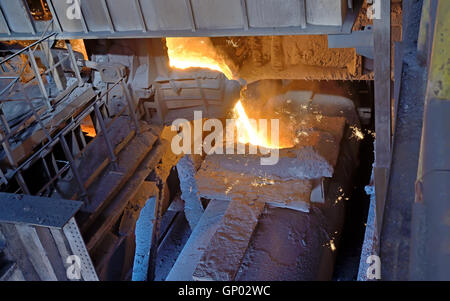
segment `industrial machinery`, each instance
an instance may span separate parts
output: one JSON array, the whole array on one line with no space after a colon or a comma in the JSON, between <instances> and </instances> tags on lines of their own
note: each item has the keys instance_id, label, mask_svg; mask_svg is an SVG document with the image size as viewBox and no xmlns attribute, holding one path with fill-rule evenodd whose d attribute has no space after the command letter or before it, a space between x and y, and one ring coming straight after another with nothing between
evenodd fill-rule
<instances>
[{"instance_id":1,"label":"industrial machinery","mask_svg":"<svg viewBox=\"0 0 450 301\"><path fill-rule=\"evenodd\" d=\"M440 139L439 151L432 147L448 126L445 119L448 95L448 36L449 5L442 0L407 1L392 0L0 0L0 280L185 280L296 280L449 279L447 241L441 239L448 231L448 217L442 201L450 197L446 186L448 139ZM415 116L420 119L425 104L424 125L411 123ZM436 259L422 242L426 241L438 251ZM407 113L409 104L415 113Z\"/></svg>"}]
</instances>

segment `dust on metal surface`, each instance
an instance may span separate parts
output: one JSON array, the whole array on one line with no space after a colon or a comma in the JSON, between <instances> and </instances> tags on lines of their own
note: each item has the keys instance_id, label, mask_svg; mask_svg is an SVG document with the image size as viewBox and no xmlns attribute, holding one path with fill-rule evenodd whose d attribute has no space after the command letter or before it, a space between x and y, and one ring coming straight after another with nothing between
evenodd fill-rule
<instances>
[{"instance_id":1,"label":"dust on metal surface","mask_svg":"<svg viewBox=\"0 0 450 301\"><path fill-rule=\"evenodd\" d=\"M79 210L83 203L78 201L41 197L26 195L22 195L6 193L0 193L0 222L19 224L23 224L61 229L75 214Z\"/></svg>"}]
</instances>

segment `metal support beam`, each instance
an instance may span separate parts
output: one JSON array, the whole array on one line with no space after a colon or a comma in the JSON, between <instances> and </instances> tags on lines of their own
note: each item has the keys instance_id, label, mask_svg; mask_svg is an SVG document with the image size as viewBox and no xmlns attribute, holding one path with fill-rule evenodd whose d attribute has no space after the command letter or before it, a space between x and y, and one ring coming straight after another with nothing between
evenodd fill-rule
<instances>
[{"instance_id":1,"label":"metal support beam","mask_svg":"<svg viewBox=\"0 0 450 301\"><path fill-rule=\"evenodd\" d=\"M135 5L138 15L140 23L142 27L142 31L145 32L147 32L147 27L143 13L141 5L139 0L135 0Z\"/></svg>"},{"instance_id":2,"label":"metal support beam","mask_svg":"<svg viewBox=\"0 0 450 301\"><path fill-rule=\"evenodd\" d=\"M109 156L111 161L113 165L116 170L118 169L116 160L117 161L111 141L107 132L107 129L104 122L103 117L99 109L98 104L97 102L94 104L95 114L100 126L102 135L103 135L108 151Z\"/></svg>"},{"instance_id":3,"label":"metal support beam","mask_svg":"<svg viewBox=\"0 0 450 301\"><path fill-rule=\"evenodd\" d=\"M305 29L307 24L306 21L306 5L305 0L299 0L300 10L300 15L299 13L300 19L300 25L302 29Z\"/></svg>"},{"instance_id":4,"label":"metal support beam","mask_svg":"<svg viewBox=\"0 0 450 301\"><path fill-rule=\"evenodd\" d=\"M449 47L450 39L448 33L450 29L450 2L445 0L431 0L430 7L429 25L434 26L434 30L428 38L432 43L428 77L421 145L416 185L416 193L412 223L412 239L410 267L410 280L423 280L446 281L450 280L449 270L450 266L450 180L450 142L448 135L450 128L450 63L449 59L450 53ZM424 57L428 57L427 46L419 49Z\"/></svg>"},{"instance_id":5,"label":"metal support beam","mask_svg":"<svg viewBox=\"0 0 450 301\"><path fill-rule=\"evenodd\" d=\"M108 24L110 28L110 32L113 33L115 32L115 29L110 12L107 4L106 0L101 0L102 7L103 7Z\"/></svg>"},{"instance_id":6,"label":"metal support beam","mask_svg":"<svg viewBox=\"0 0 450 301\"><path fill-rule=\"evenodd\" d=\"M7 185L8 184L8 180L5 175L2 169L0 167L0 183Z\"/></svg>"},{"instance_id":7,"label":"metal support beam","mask_svg":"<svg viewBox=\"0 0 450 301\"><path fill-rule=\"evenodd\" d=\"M135 126L137 136L138 135L140 135L140 128L133 99L132 98L131 94L127 86L122 79L120 82L121 87L128 104L130 116Z\"/></svg>"},{"instance_id":8,"label":"metal support beam","mask_svg":"<svg viewBox=\"0 0 450 301\"><path fill-rule=\"evenodd\" d=\"M98 281L99 279L89 254L86 248L84 241L77 224L75 218L71 218L67 224L63 229L64 234L67 239L73 254L78 256L81 260L81 275L85 281Z\"/></svg>"},{"instance_id":9,"label":"metal support beam","mask_svg":"<svg viewBox=\"0 0 450 301\"><path fill-rule=\"evenodd\" d=\"M328 35L328 48L356 48L358 54L374 59L374 39L373 30L367 29L363 31L355 31L350 34L334 35Z\"/></svg>"},{"instance_id":10,"label":"metal support beam","mask_svg":"<svg viewBox=\"0 0 450 301\"><path fill-rule=\"evenodd\" d=\"M3 131L0 130L0 140L3 140L2 145L3 149L8 160L10 165L13 167L17 167L17 163L14 157L10 147L8 136L5 137Z\"/></svg>"},{"instance_id":11,"label":"metal support beam","mask_svg":"<svg viewBox=\"0 0 450 301\"><path fill-rule=\"evenodd\" d=\"M21 189L24 194L31 194L29 189L24 179L21 171L20 170L16 173L15 177Z\"/></svg>"},{"instance_id":12,"label":"metal support beam","mask_svg":"<svg viewBox=\"0 0 450 301\"><path fill-rule=\"evenodd\" d=\"M88 28L86 20L83 12L83 9L80 3L80 10L81 24L84 32L87 34L89 33L89 28ZM77 1L82 1L80 0L74 0Z\"/></svg>"},{"instance_id":13,"label":"metal support beam","mask_svg":"<svg viewBox=\"0 0 450 301\"><path fill-rule=\"evenodd\" d=\"M73 68L77 78L79 87L80 86L83 85L83 81L81 77L80 71L75 57L70 41L66 40L66 45L69 52L69 54Z\"/></svg>"},{"instance_id":14,"label":"metal support beam","mask_svg":"<svg viewBox=\"0 0 450 301\"><path fill-rule=\"evenodd\" d=\"M62 26L62 32L58 35L59 39L68 39L151 38L158 38L170 36L178 37L191 36L219 37L228 36L285 35L321 35L350 33L358 13L361 1L357 1L358 5L352 10L348 10L342 26L314 25L305 23L305 0L297 0L292 3L295 8L288 17L290 22L296 22L294 26L272 25L268 22L255 27L249 25L249 10L247 1L241 0L237 1L240 17L232 20L230 24L224 25L219 21L215 24L214 20L210 20L207 25L199 27L197 11L192 0L177 1L173 9L182 11L187 13L188 20L188 26L182 25L166 16L163 11L156 11L157 7L153 7L153 11L148 12L156 17L155 22L169 22L161 29L150 27L150 15L142 11L144 3L138 0L127 0L136 7L130 8L137 11L136 19L137 29L133 28L121 30L117 27L115 17L121 8L117 1L98 0L100 7L100 11L89 15L85 9L89 9L88 0L82 0L80 20L74 20L73 24L76 28L65 24L65 9L67 5L64 0L47 0L53 15L56 29ZM5 31L0 34L0 40L33 40L38 38L39 33L35 34L28 32L16 32L12 31L11 36ZM214 13L228 15L236 13L234 5L228 9ZM165 2L161 0L157 2Z\"/></svg>"},{"instance_id":15,"label":"metal support beam","mask_svg":"<svg viewBox=\"0 0 450 301\"><path fill-rule=\"evenodd\" d=\"M28 46L16 52L10 56L4 59L0 62L0 65L25 52L30 50L32 48L37 45L43 41L48 39L53 36L57 34L56 33L52 33L34 42Z\"/></svg>"},{"instance_id":16,"label":"metal support beam","mask_svg":"<svg viewBox=\"0 0 450 301\"><path fill-rule=\"evenodd\" d=\"M11 128L10 128L7 120L4 114L2 106L0 104L0 120L2 124L6 131L7 137L11 132Z\"/></svg>"},{"instance_id":17,"label":"metal support beam","mask_svg":"<svg viewBox=\"0 0 450 301\"><path fill-rule=\"evenodd\" d=\"M83 198L87 198L87 192L85 188L84 184L78 171L74 161L73 156L68 145L64 136L61 136L60 140L61 142L62 147L66 157L70 164L72 172L79 187L79 189L81 193L81 197Z\"/></svg>"},{"instance_id":18,"label":"metal support beam","mask_svg":"<svg viewBox=\"0 0 450 301\"><path fill-rule=\"evenodd\" d=\"M194 13L192 5L191 0L185 0L186 5L188 12L191 24L192 30L192 32L195 32L197 29L197 25L196 25Z\"/></svg>"},{"instance_id":19,"label":"metal support beam","mask_svg":"<svg viewBox=\"0 0 450 301\"><path fill-rule=\"evenodd\" d=\"M40 90L49 110L53 110L50 102L49 97L47 92L43 81L35 58L33 51L30 47L28 53L30 60L31 66L34 72L36 78L38 82Z\"/></svg>"},{"instance_id":20,"label":"metal support beam","mask_svg":"<svg viewBox=\"0 0 450 301\"><path fill-rule=\"evenodd\" d=\"M42 161L46 175L48 176L48 180L49 182L52 178L52 176L48 165L46 161L45 156L41 157Z\"/></svg>"},{"instance_id":21,"label":"metal support beam","mask_svg":"<svg viewBox=\"0 0 450 301\"><path fill-rule=\"evenodd\" d=\"M0 20L4 25L9 36L10 34L11 36L11 30L7 21L5 17L1 8L0 9Z\"/></svg>"},{"instance_id":22,"label":"metal support beam","mask_svg":"<svg viewBox=\"0 0 450 301\"><path fill-rule=\"evenodd\" d=\"M56 12L54 8L53 2L52 1L54 0L48 0L47 2L50 12L51 12L54 24L56 24L56 28L57 27L59 32L62 33L63 31L60 21Z\"/></svg>"},{"instance_id":23,"label":"metal support beam","mask_svg":"<svg viewBox=\"0 0 450 301\"><path fill-rule=\"evenodd\" d=\"M59 174L59 168L55 157L53 152L50 153L51 158L51 162L54 170L56 174Z\"/></svg>"},{"instance_id":24,"label":"metal support beam","mask_svg":"<svg viewBox=\"0 0 450 301\"><path fill-rule=\"evenodd\" d=\"M36 34L36 30L34 25L34 21L29 9L28 5L25 0L19 0L19 4L23 10L24 13L24 17L30 29L31 33L35 35Z\"/></svg>"},{"instance_id":25,"label":"metal support beam","mask_svg":"<svg viewBox=\"0 0 450 301\"><path fill-rule=\"evenodd\" d=\"M377 228L378 236L380 235L383 215L388 181L391 153L391 38L390 34L391 14L391 7L390 0L377 0L381 2L381 10L379 19L374 19L374 47L375 51L374 56L375 82L374 80L375 92L375 118L376 146L375 150L376 158L374 173L376 202Z\"/></svg>"},{"instance_id":26,"label":"metal support beam","mask_svg":"<svg viewBox=\"0 0 450 301\"><path fill-rule=\"evenodd\" d=\"M50 198L26 195L20 195L0 192L0 222L4 222L16 224L35 226L48 227L62 229L82 206L82 203L78 201ZM23 209L30 208L27 210Z\"/></svg>"},{"instance_id":27,"label":"metal support beam","mask_svg":"<svg viewBox=\"0 0 450 301\"><path fill-rule=\"evenodd\" d=\"M52 54L51 43L48 42L50 41L45 41L40 44L40 45L43 52L48 62L48 68L52 70L53 71L50 71L52 75L58 90L61 92L65 90L66 88L66 79L64 75L63 69L60 67L56 67L57 62L55 62L55 60Z\"/></svg>"},{"instance_id":28,"label":"metal support beam","mask_svg":"<svg viewBox=\"0 0 450 301\"><path fill-rule=\"evenodd\" d=\"M244 25L244 30L246 30L246 32L249 28L249 22L247 9L246 0L241 0L241 8L243 17Z\"/></svg>"},{"instance_id":29,"label":"metal support beam","mask_svg":"<svg viewBox=\"0 0 450 301\"><path fill-rule=\"evenodd\" d=\"M24 93L26 101L31 110L33 115L35 118L35 119L39 124L41 128L44 132L49 141L51 141L53 140L50 134L42 121L31 100L28 96L28 94L24 88Z\"/></svg>"},{"instance_id":30,"label":"metal support beam","mask_svg":"<svg viewBox=\"0 0 450 301\"><path fill-rule=\"evenodd\" d=\"M158 191L154 211L153 227L152 232L151 243L149 255L148 271L147 276L147 281L153 281L155 277L156 260L157 256L158 243L160 235L161 220L162 212L162 208L161 204L163 199L163 184L161 179L158 179L158 185L157 183Z\"/></svg>"}]
</instances>

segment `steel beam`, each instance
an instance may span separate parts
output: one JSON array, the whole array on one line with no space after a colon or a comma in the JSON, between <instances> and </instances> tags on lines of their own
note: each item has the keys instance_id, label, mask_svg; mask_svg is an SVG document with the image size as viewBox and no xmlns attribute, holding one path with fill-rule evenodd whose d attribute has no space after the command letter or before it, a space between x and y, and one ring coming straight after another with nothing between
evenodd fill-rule
<instances>
[{"instance_id":1,"label":"steel beam","mask_svg":"<svg viewBox=\"0 0 450 301\"><path fill-rule=\"evenodd\" d=\"M78 85L81 86L83 83L78 65L77 66L77 61L74 54L70 41L66 40L66 45L69 52L69 56L71 60L74 71L78 81Z\"/></svg>"},{"instance_id":2,"label":"steel beam","mask_svg":"<svg viewBox=\"0 0 450 301\"><path fill-rule=\"evenodd\" d=\"M112 19L107 2L105 1L107 0L101 0L102 8L103 6L104 11L108 24L110 28L110 32L113 33L115 32L115 28Z\"/></svg>"},{"instance_id":3,"label":"steel beam","mask_svg":"<svg viewBox=\"0 0 450 301\"><path fill-rule=\"evenodd\" d=\"M194 13L192 5L191 0L185 0L186 5L188 12L189 18L191 23L192 31L195 32L197 31L197 25L196 25Z\"/></svg>"},{"instance_id":4,"label":"steel beam","mask_svg":"<svg viewBox=\"0 0 450 301\"><path fill-rule=\"evenodd\" d=\"M77 168L72 154L64 136L61 136L60 140L65 155L70 164L72 172L79 187L80 192L82 198L87 198L87 192L83 182Z\"/></svg>"},{"instance_id":5,"label":"steel beam","mask_svg":"<svg viewBox=\"0 0 450 301\"><path fill-rule=\"evenodd\" d=\"M244 23L243 27L234 29L220 28L214 28L206 29L197 27L190 0L185 0L186 9L189 9L189 19L191 23L191 29L185 29L150 30L148 27L146 31L141 29L137 30L123 31L112 30L96 31L91 31L87 25L87 21L83 12L83 7L81 7L81 20L82 30L79 32L73 32L63 31L57 36L61 39L108 39L112 38L116 39L125 38L157 38L171 36L176 37L203 36L212 37L235 36L253 36L276 35L308 35L331 34L347 34L351 33L352 26L359 11L359 6L352 11L348 12L343 26L320 26L308 24L300 19L300 26L286 27L269 27L265 28L249 27L247 13L245 7L245 3L241 3ZM13 39L20 40L31 40L39 38L39 33L12 33L11 36L6 33L0 35L0 40L9 40ZM106 24L110 29L114 27L113 21L108 12ZM54 22L58 23L56 17ZM110 11L105 8L105 12ZM62 18L66 16L58 16Z\"/></svg>"},{"instance_id":6,"label":"steel beam","mask_svg":"<svg viewBox=\"0 0 450 301\"><path fill-rule=\"evenodd\" d=\"M299 13L300 19L300 25L302 29L305 29L307 27L306 16L306 4L305 0L299 0L300 8L300 15Z\"/></svg>"},{"instance_id":7,"label":"steel beam","mask_svg":"<svg viewBox=\"0 0 450 301\"><path fill-rule=\"evenodd\" d=\"M246 0L241 0L241 6L243 18L244 24L244 29L245 31L249 30L249 22L247 9Z\"/></svg>"},{"instance_id":8,"label":"steel beam","mask_svg":"<svg viewBox=\"0 0 450 301\"><path fill-rule=\"evenodd\" d=\"M25 0L19 0L19 4L23 10L24 13L24 17L29 27L32 34L34 35L37 33L34 25L34 21L29 9L28 5Z\"/></svg>"},{"instance_id":9,"label":"steel beam","mask_svg":"<svg viewBox=\"0 0 450 301\"><path fill-rule=\"evenodd\" d=\"M68 200L33 196L27 195L20 195L0 192L0 222L55 228L62 229L81 207L83 202Z\"/></svg>"},{"instance_id":10,"label":"steel beam","mask_svg":"<svg viewBox=\"0 0 450 301\"><path fill-rule=\"evenodd\" d=\"M130 116L135 126L137 136L138 135L140 135L140 129L139 122L137 117L135 105L130 92L127 85L125 84L123 80L121 80L120 83L122 90L127 101L128 106L129 110Z\"/></svg>"},{"instance_id":11,"label":"steel beam","mask_svg":"<svg viewBox=\"0 0 450 301\"><path fill-rule=\"evenodd\" d=\"M148 30L146 24L142 9L141 5L140 4L139 0L135 0L135 5L139 19L140 23L142 27L142 31L145 32Z\"/></svg>"},{"instance_id":12,"label":"steel beam","mask_svg":"<svg viewBox=\"0 0 450 301\"><path fill-rule=\"evenodd\" d=\"M376 158L374 173L376 201L377 233L380 235L387 188L391 154L391 57L391 38L390 31L391 17L390 0L377 0L381 2L381 10L379 19L374 19L374 39L375 79L374 83L375 89L375 118L376 146L375 150Z\"/></svg>"},{"instance_id":13,"label":"steel beam","mask_svg":"<svg viewBox=\"0 0 450 301\"><path fill-rule=\"evenodd\" d=\"M102 135L103 135L108 151L108 152L110 159L114 166L116 170L118 170L117 161L116 163L117 160L111 141L107 132L107 129L104 122L103 117L99 109L98 104L99 103L95 103L94 106L95 114L100 126Z\"/></svg>"},{"instance_id":14,"label":"steel beam","mask_svg":"<svg viewBox=\"0 0 450 301\"><path fill-rule=\"evenodd\" d=\"M55 9L54 10L53 0L48 0L47 3L49 8L52 15L52 18L57 27L59 32L62 33L63 31L60 21Z\"/></svg>"},{"instance_id":15,"label":"steel beam","mask_svg":"<svg viewBox=\"0 0 450 301\"><path fill-rule=\"evenodd\" d=\"M4 25L6 29L8 35L11 35L11 30L7 21L5 17L1 8L0 6L0 20Z\"/></svg>"},{"instance_id":16,"label":"steel beam","mask_svg":"<svg viewBox=\"0 0 450 301\"><path fill-rule=\"evenodd\" d=\"M450 29L450 2L445 0L431 0L431 7L433 11L429 20L430 24L434 24L434 33L429 37L432 44L429 68L422 137L416 186L416 193L412 223L412 241L410 267L410 280L450 280L450 184L450 141L447 136L450 131L450 72L450 52L449 48L450 40L448 33ZM419 53L421 50L427 52L425 48L419 48Z\"/></svg>"},{"instance_id":17,"label":"steel beam","mask_svg":"<svg viewBox=\"0 0 450 301\"><path fill-rule=\"evenodd\" d=\"M30 47L28 53L30 59L32 70L33 68L34 73L39 85L39 87L45 102L46 103L49 110L53 110L50 102L49 97L47 92L43 81L35 58L33 51Z\"/></svg>"},{"instance_id":18,"label":"steel beam","mask_svg":"<svg viewBox=\"0 0 450 301\"><path fill-rule=\"evenodd\" d=\"M356 48L360 47L373 48L374 46L374 34L371 29L367 29L363 31L355 31L350 34L328 35L328 48Z\"/></svg>"}]
</instances>

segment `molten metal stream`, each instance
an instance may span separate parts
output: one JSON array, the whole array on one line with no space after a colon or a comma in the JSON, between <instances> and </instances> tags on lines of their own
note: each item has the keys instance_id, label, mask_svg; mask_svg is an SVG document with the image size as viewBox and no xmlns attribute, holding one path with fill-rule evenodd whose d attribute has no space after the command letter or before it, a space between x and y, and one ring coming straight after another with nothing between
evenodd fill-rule
<instances>
[{"instance_id":1,"label":"molten metal stream","mask_svg":"<svg viewBox=\"0 0 450 301\"><path fill-rule=\"evenodd\" d=\"M166 44L168 49L169 65L173 68L181 69L196 68L204 68L222 72L228 79L232 79L233 75L230 69L222 58L217 53L209 38L166 38ZM234 108L234 112L236 116L238 133L244 133L238 137L238 141L245 144L249 143L253 145L274 149L289 147L291 146L280 147L279 142L275 141L271 142L268 137L267 132L258 131L257 124L252 124L239 99Z\"/></svg>"},{"instance_id":2,"label":"molten metal stream","mask_svg":"<svg viewBox=\"0 0 450 301\"><path fill-rule=\"evenodd\" d=\"M280 143L279 139L269 139L269 134L268 136L269 129L262 131L258 131L257 122L253 121L253 122L249 119L247 114L240 100L235 104L234 110L236 121L236 125L238 132L243 134L238 135L238 142L245 144L250 143L250 144L270 149L278 149L289 148L293 147L293 144ZM267 120L267 124L270 124L271 120Z\"/></svg>"},{"instance_id":3,"label":"molten metal stream","mask_svg":"<svg viewBox=\"0 0 450 301\"><path fill-rule=\"evenodd\" d=\"M196 37L192 38L166 38L166 43L168 50L169 63L170 67L184 70L190 68L205 68L221 72L229 79L233 78L231 70L225 63L223 59L217 53L209 38L201 38Z\"/></svg>"}]
</instances>

